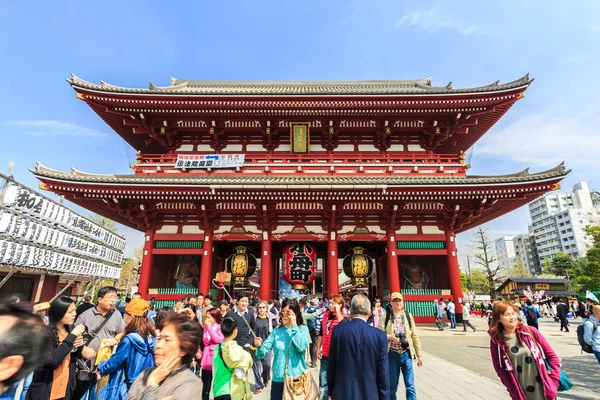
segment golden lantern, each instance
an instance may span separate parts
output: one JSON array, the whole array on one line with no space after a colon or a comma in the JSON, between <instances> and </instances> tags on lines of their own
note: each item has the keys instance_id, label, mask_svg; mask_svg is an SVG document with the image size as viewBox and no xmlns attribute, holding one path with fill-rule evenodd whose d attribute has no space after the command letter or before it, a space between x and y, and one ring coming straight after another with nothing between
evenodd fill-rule
<instances>
[{"instance_id":1,"label":"golden lantern","mask_svg":"<svg viewBox=\"0 0 600 400\"><path fill-rule=\"evenodd\" d=\"M362 247L358 246L352 249L353 253L346 256L343 260L343 268L346 275L351 278L354 284L360 285L364 285L367 278L368 278L372 275L374 268L374 263L372 258L363 252L366 250Z\"/></svg>"},{"instance_id":2,"label":"golden lantern","mask_svg":"<svg viewBox=\"0 0 600 400\"><path fill-rule=\"evenodd\" d=\"M235 279L234 283L237 285L244 285L249 277L255 273L257 265L257 261L255 257L248 253L248 249L244 246L239 246L235 248L236 252L227 258L226 263L226 267L227 269Z\"/></svg>"}]
</instances>

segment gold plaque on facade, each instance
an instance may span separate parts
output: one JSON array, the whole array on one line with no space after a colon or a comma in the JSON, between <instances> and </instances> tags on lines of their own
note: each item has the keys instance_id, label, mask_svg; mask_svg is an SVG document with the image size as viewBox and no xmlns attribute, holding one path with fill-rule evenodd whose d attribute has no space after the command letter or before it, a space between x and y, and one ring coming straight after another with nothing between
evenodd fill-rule
<instances>
[{"instance_id":1,"label":"gold plaque on facade","mask_svg":"<svg viewBox=\"0 0 600 400\"><path fill-rule=\"evenodd\" d=\"M291 153L308 154L310 145L310 123L306 122L290 122L290 149Z\"/></svg>"},{"instance_id":2,"label":"gold plaque on facade","mask_svg":"<svg viewBox=\"0 0 600 400\"><path fill-rule=\"evenodd\" d=\"M548 290L550 289L550 285L549 284L545 284L537 283L534 286L534 290Z\"/></svg>"}]
</instances>

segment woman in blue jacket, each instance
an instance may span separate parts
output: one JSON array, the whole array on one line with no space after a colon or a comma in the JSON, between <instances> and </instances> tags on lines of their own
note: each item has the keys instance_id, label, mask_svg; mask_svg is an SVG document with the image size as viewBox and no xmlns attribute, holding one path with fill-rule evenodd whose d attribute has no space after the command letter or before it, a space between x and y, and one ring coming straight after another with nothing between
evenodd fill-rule
<instances>
[{"instance_id":1,"label":"woman in blue jacket","mask_svg":"<svg viewBox=\"0 0 600 400\"><path fill-rule=\"evenodd\" d=\"M150 308L148 302L139 297L130 301L125 309L124 320L126 325L125 334L115 353L107 360L100 363L97 369L100 375L110 375L108 383L104 390L104 398L111 399L125 400L130 387L141 372L145 369L154 367L154 357L153 352L156 341L156 334L153 326L147 315Z\"/></svg>"}]
</instances>

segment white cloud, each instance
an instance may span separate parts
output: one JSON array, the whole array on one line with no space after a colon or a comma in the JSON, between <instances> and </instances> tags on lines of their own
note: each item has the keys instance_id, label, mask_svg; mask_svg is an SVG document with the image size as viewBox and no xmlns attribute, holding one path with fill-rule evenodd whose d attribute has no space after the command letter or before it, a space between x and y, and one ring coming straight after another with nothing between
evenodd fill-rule
<instances>
[{"instance_id":1,"label":"white cloud","mask_svg":"<svg viewBox=\"0 0 600 400\"><path fill-rule=\"evenodd\" d=\"M91 128L67 122L52 120L23 120L21 121L8 121L5 125L19 129L23 134L33 136L44 136L49 137L60 136L83 137L106 137L110 135Z\"/></svg>"},{"instance_id":2,"label":"white cloud","mask_svg":"<svg viewBox=\"0 0 600 400\"><path fill-rule=\"evenodd\" d=\"M436 7L431 9L416 11L399 18L394 25L395 30L406 27L415 27L433 33L439 30L451 30L457 32L462 35L485 34L485 32L479 25L470 25L452 17L452 16Z\"/></svg>"},{"instance_id":3,"label":"white cloud","mask_svg":"<svg viewBox=\"0 0 600 400\"><path fill-rule=\"evenodd\" d=\"M585 122L591 120L591 115L596 115L596 112L567 117L548 114L536 114L526 116L515 122L488 134L476 145L475 152L521 162L533 166L552 167L565 160L568 168L577 168L581 171L596 171L600 164L600 137L595 133L595 124Z\"/></svg>"}]
</instances>

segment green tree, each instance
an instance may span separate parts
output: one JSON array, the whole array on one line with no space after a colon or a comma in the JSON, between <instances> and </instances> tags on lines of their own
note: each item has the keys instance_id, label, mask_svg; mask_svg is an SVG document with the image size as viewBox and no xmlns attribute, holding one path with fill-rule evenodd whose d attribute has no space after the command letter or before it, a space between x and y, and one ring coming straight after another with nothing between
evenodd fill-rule
<instances>
[{"instance_id":1,"label":"green tree","mask_svg":"<svg viewBox=\"0 0 600 400\"><path fill-rule=\"evenodd\" d=\"M541 267L542 269L543 274L550 275L554 275L552 271L552 260L548 257L544 259Z\"/></svg>"},{"instance_id":2,"label":"green tree","mask_svg":"<svg viewBox=\"0 0 600 400\"><path fill-rule=\"evenodd\" d=\"M532 276L529 270L525 267L523 262L521 258L517 257L515 260L514 265L508 272L507 276L513 278L529 278Z\"/></svg>"},{"instance_id":3,"label":"green tree","mask_svg":"<svg viewBox=\"0 0 600 400\"><path fill-rule=\"evenodd\" d=\"M587 252L585 260L578 260L575 266L576 275L574 279L578 292L582 294L587 290L594 291L600 290L600 226L587 226L585 232L593 238L593 245Z\"/></svg>"},{"instance_id":4,"label":"green tree","mask_svg":"<svg viewBox=\"0 0 600 400\"><path fill-rule=\"evenodd\" d=\"M551 263L550 272L555 275L569 278L572 274L575 267L575 262L571 256L561 252L557 252L553 257Z\"/></svg>"},{"instance_id":5,"label":"green tree","mask_svg":"<svg viewBox=\"0 0 600 400\"><path fill-rule=\"evenodd\" d=\"M460 271L460 276L462 291L465 292L469 291L470 290L469 281L469 274L461 272Z\"/></svg>"},{"instance_id":6,"label":"green tree","mask_svg":"<svg viewBox=\"0 0 600 400\"><path fill-rule=\"evenodd\" d=\"M91 214L90 216L89 214L89 219L100 226L106 229L115 234L117 234L117 224L116 222L112 220L97 214Z\"/></svg>"}]
</instances>

